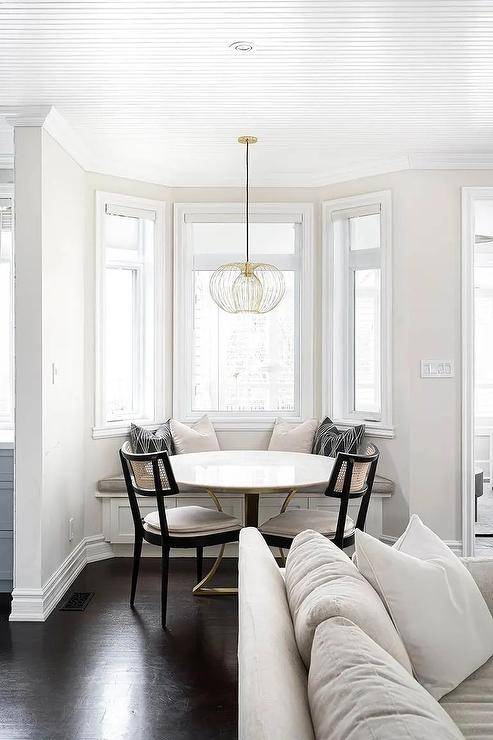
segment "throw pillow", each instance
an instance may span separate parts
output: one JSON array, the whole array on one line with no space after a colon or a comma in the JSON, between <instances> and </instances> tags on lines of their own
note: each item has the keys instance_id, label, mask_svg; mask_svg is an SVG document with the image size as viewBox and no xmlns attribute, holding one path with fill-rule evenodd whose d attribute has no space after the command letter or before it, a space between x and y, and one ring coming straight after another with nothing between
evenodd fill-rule
<instances>
[{"instance_id":1,"label":"throw pillow","mask_svg":"<svg viewBox=\"0 0 493 740\"><path fill-rule=\"evenodd\" d=\"M132 423L129 432L130 443L133 453L140 454L166 450L170 456L174 453L173 442L170 425L170 419L153 431Z\"/></svg>"},{"instance_id":2,"label":"throw pillow","mask_svg":"<svg viewBox=\"0 0 493 740\"><path fill-rule=\"evenodd\" d=\"M426 527L417 516L413 515L406 530L392 548L362 531L356 530L356 548L358 568L380 595L385 604L404 643L418 681L437 699L450 692L493 655L493 619L482 595L472 576L464 565L436 534Z\"/></svg>"},{"instance_id":3,"label":"throw pillow","mask_svg":"<svg viewBox=\"0 0 493 740\"><path fill-rule=\"evenodd\" d=\"M210 451L217 451L220 449L215 431L207 415L204 415L195 423L191 426L186 425L173 419L170 420L170 424L173 440L175 450L177 454Z\"/></svg>"},{"instance_id":4,"label":"throw pillow","mask_svg":"<svg viewBox=\"0 0 493 740\"><path fill-rule=\"evenodd\" d=\"M268 449L276 451L284 451L304 453L311 453L313 444L314 435L318 425L318 419L310 419L298 424L291 423L281 418L277 418L274 427Z\"/></svg>"},{"instance_id":5,"label":"throw pillow","mask_svg":"<svg viewBox=\"0 0 493 740\"><path fill-rule=\"evenodd\" d=\"M333 618L322 623L316 630L308 679L308 696L316 740L377 740L393 740L397 738L439 740L458 740L464 736L445 711L413 677L395 660L358 627L345 618Z\"/></svg>"},{"instance_id":6,"label":"throw pillow","mask_svg":"<svg viewBox=\"0 0 493 740\"><path fill-rule=\"evenodd\" d=\"M365 430L365 425L360 425L348 428L347 430L339 430L328 416L321 423L315 433L313 441L312 453L332 457L336 457L338 452L343 452L354 453L361 444Z\"/></svg>"},{"instance_id":7,"label":"throw pillow","mask_svg":"<svg viewBox=\"0 0 493 740\"><path fill-rule=\"evenodd\" d=\"M329 618L343 616L355 623L392 656L411 674L412 668L404 646L379 596L357 569L348 556L320 533L306 529L294 539L287 558L285 576L288 601L293 620L298 648L306 666L309 667L313 638L318 625Z\"/></svg>"}]
</instances>

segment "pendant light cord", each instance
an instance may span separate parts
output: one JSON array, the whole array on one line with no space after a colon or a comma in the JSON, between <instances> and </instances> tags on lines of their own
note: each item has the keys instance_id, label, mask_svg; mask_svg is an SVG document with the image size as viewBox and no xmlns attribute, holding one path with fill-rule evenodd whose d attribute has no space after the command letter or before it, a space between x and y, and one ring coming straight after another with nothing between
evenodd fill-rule
<instances>
[{"instance_id":1,"label":"pendant light cord","mask_svg":"<svg viewBox=\"0 0 493 740\"><path fill-rule=\"evenodd\" d=\"M246 144L246 262L249 263L249 143L247 139Z\"/></svg>"}]
</instances>

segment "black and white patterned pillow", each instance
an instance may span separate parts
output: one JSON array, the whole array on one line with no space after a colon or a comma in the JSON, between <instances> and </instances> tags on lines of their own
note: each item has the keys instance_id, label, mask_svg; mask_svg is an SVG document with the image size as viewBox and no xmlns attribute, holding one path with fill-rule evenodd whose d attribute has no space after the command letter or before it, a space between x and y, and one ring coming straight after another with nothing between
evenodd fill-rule
<instances>
[{"instance_id":1,"label":"black and white patterned pillow","mask_svg":"<svg viewBox=\"0 0 493 740\"><path fill-rule=\"evenodd\" d=\"M339 430L328 416L321 423L315 433L312 450L312 454L317 454L331 457L335 457L338 452L355 452L361 443L365 430L365 425L360 425L348 428L347 430Z\"/></svg>"},{"instance_id":2,"label":"black and white patterned pillow","mask_svg":"<svg viewBox=\"0 0 493 740\"><path fill-rule=\"evenodd\" d=\"M129 434L132 451L137 454L141 454L149 452L167 451L169 455L174 454L174 447L169 418L165 423L161 425L154 431L137 425L132 423Z\"/></svg>"}]
</instances>

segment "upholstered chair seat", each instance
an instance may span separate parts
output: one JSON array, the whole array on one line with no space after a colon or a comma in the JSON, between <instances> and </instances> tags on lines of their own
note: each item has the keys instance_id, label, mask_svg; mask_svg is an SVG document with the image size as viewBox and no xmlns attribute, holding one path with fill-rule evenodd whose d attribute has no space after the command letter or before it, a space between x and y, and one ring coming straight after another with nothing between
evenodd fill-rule
<instances>
[{"instance_id":1,"label":"upholstered chair seat","mask_svg":"<svg viewBox=\"0 0 493 740\"><path fill-rule=\"evenodd\" d=\"M242 526L237 518L224 512L200 506L184 506L166 509L166 515L169 534L173 536L200 534L202 535L238 529ZM159 515L157 510L148 514L144 519L144 528L148 531L160 533Z\"/></svg>"},{"instance_id":2,"label":"upholstered chair seat","mask_svg":"<svg viewBox=\"0 0 493 740\"><path fill-rule=\"evenodd\" d=\"M293 538L302 531L309 529L319 532L329 538L333 538L336 534L338 518L338 512L305 509L297 510L295 509L289 510L271 518L259 528L262 534L283 537ZM348 537L354 534L355 526L354 521L348 516L346 516L344 531L344 537Z\"/></svg>"}]
</instances>

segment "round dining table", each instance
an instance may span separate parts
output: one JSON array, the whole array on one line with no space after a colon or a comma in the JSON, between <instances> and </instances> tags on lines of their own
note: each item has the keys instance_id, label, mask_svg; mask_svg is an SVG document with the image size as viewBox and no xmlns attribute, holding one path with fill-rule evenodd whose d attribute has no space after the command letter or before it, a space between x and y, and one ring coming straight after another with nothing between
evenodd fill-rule
<instances>
[{"instance_id":1,"label":"round dining table","mask_svg":"<svg viewBox=\"0 0 493 740\"><path fill-rule=\"evenodd\" d=\"M236 494L244 498L244 526L258 527L259 496L269 494L286 494L282 510L286 508L291 498L297 491L311 487L327 485L335 462L334 458L311 454L276 451L249 451L225 450L208 452L177 454L169 458L178 487L207 491L217 506L221 510L218 494ZM208 585L217 571L224 553L225 545L222 545L219 553L209 573L194 587L193 592L198 595L237 593L237 588L210 588Z\"/></svg>"},{"instance_id":2,"label":"round dining table","mask_svg":"<svg viewBox=\"0 0 493 740\"><path fill-rule=\"evenodd\" d=\"M258 513L259 495L272 494L293 493L301 489L323 485L328 483L335 459L319 455L278 451L250 451L224 450L220 451L180 454L172 456L170 460L178 487L185 486L218 494L225 493L243 495L245 506L245 526L258 527Z\"/></svg>"}]
</instances>

